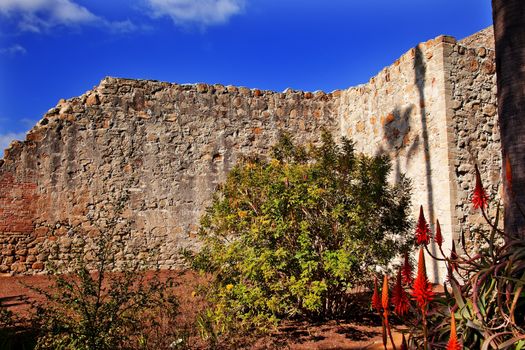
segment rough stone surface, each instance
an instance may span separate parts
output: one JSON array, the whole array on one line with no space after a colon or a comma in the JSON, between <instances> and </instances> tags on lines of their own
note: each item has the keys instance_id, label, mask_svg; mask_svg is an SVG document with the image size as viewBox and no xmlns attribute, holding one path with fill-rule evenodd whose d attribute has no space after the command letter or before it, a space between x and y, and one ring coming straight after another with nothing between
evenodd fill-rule
<instances>
[{"instance_id":1,"label":"rough stone surface","mask_svg":"<svg viewBox=\"0 0 525 350\"><path fill-rule=\"evenodd\" d=\"M196 249L195 235L199 219L217 184L223 180L240 155L254 153L267 154L281 130L297 135L301 142L317 142L322 128L336 132L337 126L333 105L335 99L332 94L318 94L305 96L304 92L291 90L281 93L205 84L181 85L159 82L106 78L93 90L80 97L58 102L29 133L26 141L13 144L5 153L0 172L0 241L2 245L2 264L15 273L42 270L46 261L63 268L77 253L93 254L95 247L90 237L97 237L100 232L110 232L123 248L117 259L123 261L135 258L137 250L145 255L156 249L154 256L161 267L174 267L179 260L179 248Z\"/></svg>"},{"instance_id":2,"label":"rough stone surface","mask_svg":"<svg viewBox=\"0 0 525 350\"><path fill-rule=\"evenodd\" d=\"M495 49L494 35L493 26L490 26L480 31L459 41L460 44L466 47L480 47L493 50Z\"/></svg>"},{"instance_id":3,"label":"rough stone surface","mask_svg":"<svg viewBox=\"0 0 525 350\"><path fill-rule=\"evenodd\" d=\"M338 114L341 124L341 134L352 138L356 143L357 150L372 154L387 153L393 161L393 181L398 180L402 173L407 175L413 182L413 216L417 217L420 204L422 205L433 228L438 219L445 236L445 252L449 251L452 240L486 226L482 217L473 210L470 200L475 183L474 164L478 164L485 186L495 201L499 201L500 147L497 120L495 63L494 49L477 44L469 48L463 43L472 43L478 38L488 36L487 29L459 42L451 37L444 36L422 43L402 56L391 66L384 69L366 84L344 91ZM429 258L427 262L431 279L438 281L446 277L446 269Z\"/></svg>"},{"instance_id":4,"label":"rough stone surface","mask_svg":"<svg viewBox=\"0 0 525 350\"><path fill-rule=\"evenodd\" d=\"M470 202L475 185L475 175L474 164L478 166L484 186L491 200L496 205L500 199L500 190L501 151L497 112L495 62L495 51L490 49L479 47L474 50L463 45L463 41L455 45L447 48L445 52L447 63L447 79L450 87L447 91L447 98L451 102L448 114L452 116L450 126L450 131L452 144L449 144L453 169L451 176L453 191L455 192L452 215L456 224L456 235L464 234L469 238L471 232L487 229L487 224L479 212L474 210ZM489 212L494 218L496 207L489 208Z\"/></svg>"},{"instance_id":5,"label":"rough stone surface","mask_svg":"<svg viewBox=\"0 0 525 350\"><path fill-rule=\"evenodd\" d=\"M393 162L392 182L404 173L413 180L414 215L422 204L432 224L439 218L449 248L452 239L479 227L481 221L472 211L469 201L474 183L474 164L478 164L494 198L498 198L500 160L495 85L494 51L486 39L491 35L479 33L458 43L454 38L442 36L418 45L363 85L330 93L287 90L281 93L241 87L203 84L181 85L161 82L106 78L94 89L77 98L59 101L28 134L25 141L11 144L0 163L0 273L41 273L49 262L66 269L69 260L81 253L94 257L94 238L102 231L122 248L115 256L117 261L124 262L148 256L165 269L179 266L179 248L197 249L196 232L199 219L214 190L241 155L267 152L281 130L290 132L300 143L317 142L323 127L335 135L351 137L358 150L371 154L389 154ZM443 268L433 265L432 280L443 279Z\"/></svg>"}]
</instances>

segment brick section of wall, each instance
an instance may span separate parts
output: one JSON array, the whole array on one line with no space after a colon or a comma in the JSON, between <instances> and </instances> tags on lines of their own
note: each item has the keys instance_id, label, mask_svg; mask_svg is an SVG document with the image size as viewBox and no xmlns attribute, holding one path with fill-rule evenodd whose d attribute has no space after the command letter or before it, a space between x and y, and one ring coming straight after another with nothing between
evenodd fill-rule
<instances>
[{"instance_id":1,"label":"brick section of wall","mask_svg":"<svg viewBox=\"0 0 525 350\"><path fill-rule=\"evenodd\" d=\"M0 248L1 255L0 262L0 272L4 273L10 271L21 273L33 268L33 265L36 261L36 256L29 254L28 248L34 248L31 245L34 228L35 206L37 199L36 190L37 184L30 182L17 181L11 173L4 173L0 178L0 233ZM35 268L44 267L36 263Z\"/></svg>"},{"instance_id":2,"label":"brick section of wall","mask_svg":"<svg viewBox=\"0 0 525 350\"><path fill-rule=\"evenodd\" d=\"M4 174L0 179L0 232L21 233L31 233L34 229L34 223L36 195L35 192L36 188L36 184L28 182L17 182L12 174Z\"/></svg>"}]
</instances>

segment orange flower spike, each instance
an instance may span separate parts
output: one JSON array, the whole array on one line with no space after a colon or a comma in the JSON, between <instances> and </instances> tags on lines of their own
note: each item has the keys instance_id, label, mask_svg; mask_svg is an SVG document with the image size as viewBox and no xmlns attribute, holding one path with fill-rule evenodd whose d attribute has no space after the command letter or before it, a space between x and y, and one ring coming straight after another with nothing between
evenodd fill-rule
<instances>
[{"instance_id":1,"label":"orange flower spike","mask_svg":"<svg viewBox=\"0 0 525 350\"><path fill-rule=\"evenodd\" d=\"M378 289L377 284L377 277L375 277L374 282L374 290L372 298L372 308L379 312L381 311L381 303L379 297Z\"/></svg>"},{"instance_id":2,"label":"orange flower spike","mask_svg":"<svg viewBox=\"0 0 525 350\"><path fill-rule=\"evenodd\" d=\"M478 169L477 164L475 167L476 176L476 180L474 192L472 198L472 202L474 209L480 209L478 208L484 209L487 207L488 199L488 197L483 187L479 170Z\"/></svg>"},{"instance_id":3,"label":"orange flower spike","mask_svg":"<svg viewBox=\"0 0 525 350\"><path fill-rule=\"evenodd\" d=\"M411 265L409 257L408 252L405 252L404 259L404 263L402 267L402 280L403 284L408 285L412 284L413 282L413 272L412 265Z\"/></svg>"},{"instance_id":4,"label":"orange flower spike","mask_svg":"<svg viewBox=\"0 0 525 350\"><path fill-rule=\"evenodd\" d=\"M398 272L396 283L392 296L392 301L394 305L394 309L395 313L399 316L404 316L409 311L410 305L409 299L407 293L403 288L402 283L401 268Z\"/></svg>"},{"instance_id":5,"label":"orange flower spike","mask_svg":"<svg viewBox=\"0 0 525 350\"><path fill-rule=\"evenodd\" d=\"M386 313L389 307L388 285L388 275L385 274L383 283L382 294L382 306L385 311Z\"/></svg>"},{"instance_id":6,"label":"orange flower spike","mask_svg":"<svg viewBox=\"0 0 525 350\"><path fill-rule=\"evenodd\" d=\"M425 218L422 205L421 207L420 205L420 212L418 220L415 234L416 242L419 245L427 245L430 241L430 231L429 226Z\"/></svg>"},{"instance_id":7,"label":"orange flower spike","mask_svg":"<svg viewBox=\"0 0 525 350\"><path fill-rule=\"evenodd\" d=\"M398 300L400 295L400 291L403 289L402 286L401 279L402 281L401 271L401 267L398 271L397 277L396 279L396 283L393 290L392 297L392 301L395 306L397 300Z\"/></svg>"},{"instance_id":8,"label":"orange flower spike","mask_svg":"<svg viewBox=\"0 0 525 350\"><path fill-rule=\"evenodd\" d=\"M434 298L434 294L432 290L432 287L427 277L426 273L426 269L424 255L424 251L421 246L419 253L418 265L418 269L417 276L414 282L413 288L412 295L423 312L425 312L427 304Z\"/></svg>"},{"instance_id":9,"label":"orange flower spike","mask_svg":"<svg viewBox=\"0 0 525 350\"><path fill-rule=\"evenodd\" d=\"M451 327L450 336L449 340L447 344L446 350L462 350L462 346L460 342L458 341L456 329L456 323L455 319L454 314L455 313L451 312Z\"/></svg>"},{"instance_id":10,"label":"orange flower spike","mask_svg":"<svg viewBox=\"0 0 525 350\"><path fill-rule=\"evenodd\" d=\"M443 242L443 237L441 231L439 220L436 220L436 233L434 239L438 246L441 247Z\"/></svg>"}]
</instances>

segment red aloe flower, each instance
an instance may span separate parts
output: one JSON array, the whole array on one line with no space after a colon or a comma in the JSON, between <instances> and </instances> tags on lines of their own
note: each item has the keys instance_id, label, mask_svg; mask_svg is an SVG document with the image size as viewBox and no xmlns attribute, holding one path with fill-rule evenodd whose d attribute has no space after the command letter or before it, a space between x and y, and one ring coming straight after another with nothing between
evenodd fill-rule
<instances>
[{"instance_id":1,"label":"red aloe flower","mask_svg":"<svg viewBox=\"0 0 525 350\"><path fill-rule=\"evenodd\" d=\"M375 277L374 282L374 290L372 298L372 308L379 312L381 311L381 302L379 298L379 295L377 285L377 277Z\"/></svg>"},{"instance_id":2,"label":"red aloe flower","mask_svg":"<svg viewBox=\"0 0 525 350\"><path fill-rule=\"evenodd\" d=\"M382 294L382 306L386 314L388 311L389 304L388 287L388 275L385 274L383 283Z\"/></svg>"},{"instance_id":3,"label":"red aloe flower","mask_svg":"<svg viewBox=\"0 0 525 350\"><path fill-rule=\"evenodd\" d=\"M394 310L398 316L402 317L408 312L410 305L409 298L407 292L403 288L402 284L402 280L401 269L399 269L398 272L396 283L392 296L392 301L394 305Z\"/></svg>"},{"instance_id":4,"label":"red aloe flower","mask_svg":"<svg viewBox=\"0 0 525 350\"><path fill-rule=\"evenodd\" d=\"M454 314L455 313L451 312L451 329L450 336L449 340L447 344L446 350L462 350L462 347L463 348L461 344L458 340L456 330L456 324Z\"/></svg>"},{"instance_id":5,"label":"red aloe flower","mask_svg":"<svg viewBox=\"0 0 525 350\"><path fill-rule=\"evenodd\" d=\"M430 241L430 231L429 226L424 216L423 209L421 205L420 210L420 212L417 224L415 236L416 236L416 241L418 245L423 245L421 244L427 245Z\"/></svg>"},{"instance_id":6,"label":"red aloe flower","mask_svg":"<svg viewBox=\"0 0 525 350\"><path fill-rule=\"evenodd\" d=\"M409 257L408 252L405 252L404 259L404 263L402 267L402 280L403 284L407 285L411 285L413 282L413 270Z\"/></svg>"},{"instance_id":7,"label":"red aloe flower","mask_svg":"<svg viewBox=\"0 0 525 350\"><path fill-rule=\"evenodd\" d=\"M475 166L476 176L476 182L474 192L472 198L472 203L474 207L474 209L480 209L478 208L484 209L487 207L488 199L488 197L483 187L480 174L477 165Z\"/></svg>"},{"instance_id":8,"label":"red aloe flower","mask_svg":"<svg viewBox=\"0 0 525 350\"><path fill-rule=\"evenodd\" d=\"M417 276L414 282L413 288L412 295L423 312L425 312L426 307L431 300L433 299L434 295L431 285L427 277L426 273L426 269L423 249L421 246L419 253L418 265L418 269Z\"/></svg>"},{"instance_id":9,"label":"red aloe flower","mask_svg":"<svg viewBox=\"0 0 525 350\"><path fill-rule=\"evenodd\" d=\"M441 247L443 242L443 237L441 231L439 220L436 220L436 233L434 239L436 243L437 243L439 247Z\"/></svg>"}]
</instances>

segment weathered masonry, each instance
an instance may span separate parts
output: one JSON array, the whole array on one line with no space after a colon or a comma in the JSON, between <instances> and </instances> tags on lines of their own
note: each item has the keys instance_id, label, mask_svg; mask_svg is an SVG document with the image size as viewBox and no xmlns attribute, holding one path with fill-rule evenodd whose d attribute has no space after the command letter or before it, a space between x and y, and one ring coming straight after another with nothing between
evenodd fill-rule
<instances>
[{"instance_id":1,"label":"weathered masonry","mask_svg":"<svg viewBox=\"0 0 525 350\"><path fill-rule=\"evenodd\" d=\"M281 129L289 131L302 142L316 142L323 127L337 136L347 136L355 141L357 149L370 154L388 153L393 159L393 181L403 172L414 181L414 214L421 203L432 222L439 219L448 242L462 230L467 233L482 223L468 204L474 184L474 164L478 164L493 196L498 196L500 157L495 94L496 90L493 39L489 29L458 42L452 37L442 36L418 45L363 85L330 93L287 90L282 93L239 87L203 84L180 85L161 82L106 78L97 87L83 95L66 101L62 100L28 133L25 141L12 143L0 161L0 272L35 273L44 270L47 260L59 265L90 247L90 239L101 231L110 232L121 247L117 260L135 259L138 251L145 255L153 250L158 263L165 268L177 266L179 248L196 248L195 235L199 218L217 184L223 180L240 155L250 153L266 153ZM443 272L435 265L433 277L437 280Z\"/></svg>"}]
</instances>

